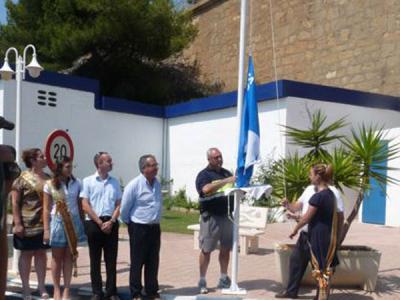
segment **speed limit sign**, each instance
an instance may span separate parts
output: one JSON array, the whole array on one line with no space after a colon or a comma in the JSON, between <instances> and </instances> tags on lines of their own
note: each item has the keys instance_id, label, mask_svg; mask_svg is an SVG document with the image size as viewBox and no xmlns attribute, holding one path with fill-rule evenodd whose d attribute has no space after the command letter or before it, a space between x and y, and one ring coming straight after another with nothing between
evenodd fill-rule
<instances>
[{"instance_id":1,"label":"speed limit sign","mask_svg":"<svg viewBox=\"0 0 400 300\"><path fill-rule=\"evenodd\" d=\"M49 168L53 170L56 166L56 163L62 159L62 157L67 156L73 160L74 154L74 149L73 145L72 140L66 131L60 130L54 130L48 137L46 143L45 149L45 153Z\"/></svg>"}]
</instances>

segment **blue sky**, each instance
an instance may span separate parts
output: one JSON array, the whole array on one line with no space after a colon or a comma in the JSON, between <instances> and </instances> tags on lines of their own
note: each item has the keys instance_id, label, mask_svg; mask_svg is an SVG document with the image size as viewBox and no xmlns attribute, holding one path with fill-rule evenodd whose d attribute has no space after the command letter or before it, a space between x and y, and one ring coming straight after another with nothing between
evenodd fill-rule
<instances>
[{"instance_id":1,"label":"blue sky","mask_svg":"<svg viewBox=\"0 0 400 300\"><path fill-rule=\"evenodd\" d=\"M6 21L6 13L5 4L5 0L0 0L0 23L4 24Z\"/></svg>"}]
</instances>

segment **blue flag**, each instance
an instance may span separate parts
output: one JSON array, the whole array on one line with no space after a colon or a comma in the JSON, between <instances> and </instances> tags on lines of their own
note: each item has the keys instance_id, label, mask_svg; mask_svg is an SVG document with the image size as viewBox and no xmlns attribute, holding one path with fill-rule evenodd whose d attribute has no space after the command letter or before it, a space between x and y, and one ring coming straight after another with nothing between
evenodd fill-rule
<instances>
[{"instance_id":1,"label":"blue flag","mask_svg":"<svg viewBox=\"0 0 400 300\"><path fill-rule=\"evenodd\" d=\"M237 165L237 178L236 183L237 187L243 187L248 186L253 172L253 165L259 160L260 154L260 139L257 102L256 97L256 90L254 69L252 57L249 55L249 60L247 80L247 84L244 99L240 130L240 134Z\"/></svg>"}]
</instances>

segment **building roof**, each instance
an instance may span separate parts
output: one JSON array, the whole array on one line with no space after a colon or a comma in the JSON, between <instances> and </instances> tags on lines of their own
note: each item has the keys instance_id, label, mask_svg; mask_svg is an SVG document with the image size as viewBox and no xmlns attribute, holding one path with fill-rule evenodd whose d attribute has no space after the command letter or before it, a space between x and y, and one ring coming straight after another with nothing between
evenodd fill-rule
<instances>
[{"instance_id":1,"label":"building roof","mask_svg":"<svg viewBox=\"0 0 400 300\"><path fill-rule=\"evenodd\" d=\"M99 81L92 79L44 71L39 78L33 78L27 75L27 81L43 84L95 93L94 106L97 109L128 113L161 118L170 118L227 108L236 106L237 98L237 91L202 98L192 99L186 102L172 105L162 106L124 99L104 96L100 95ZM288 80L279 80L276 82L271 82L257 85L257 101L270 101L279 98L295 97L315 100L374 108L400 111L400 98L392 96L346 89Z\"/></svg>"}]
</instances>

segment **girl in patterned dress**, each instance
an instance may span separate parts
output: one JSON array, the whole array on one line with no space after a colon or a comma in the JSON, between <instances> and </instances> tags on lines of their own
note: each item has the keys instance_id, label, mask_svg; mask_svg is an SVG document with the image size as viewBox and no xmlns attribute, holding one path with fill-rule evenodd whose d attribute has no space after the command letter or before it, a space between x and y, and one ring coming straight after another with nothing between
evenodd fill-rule
<instances>
[{"instance_id":1,"label":"girl in patterned dress","mask_svg":"<svg viewBox=\"0 0 400 300\"><path fill-rule=\"evenodd\" d=\"M12 199L13 218L14 248L21 251L18 267L22 283L23 294L24 300L31 300L29 278L31 268L32 258L34 258L35 268L38 280L38 289L42 299L48 299L49 296L45 288L45 280L47 259L46 252L48 246L43 243L43 223L42 219L43 201L43 186L45 182L49 177L43 170L47 164L46 160L41 150L37 148L23 150L22 158L27 168L13 183L11 195Z\"/></svg>"}]
</instances>

